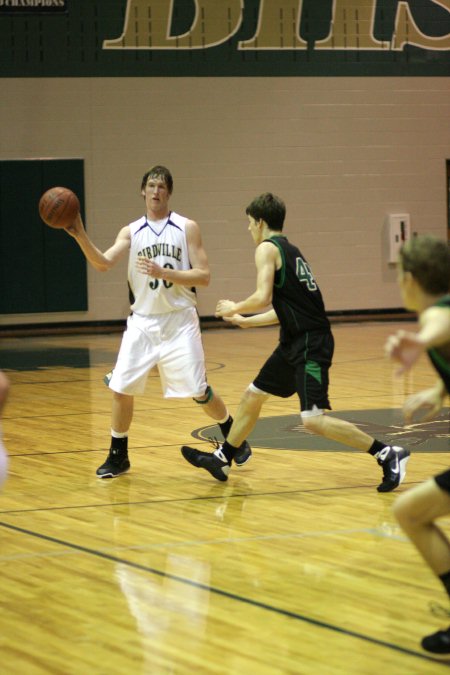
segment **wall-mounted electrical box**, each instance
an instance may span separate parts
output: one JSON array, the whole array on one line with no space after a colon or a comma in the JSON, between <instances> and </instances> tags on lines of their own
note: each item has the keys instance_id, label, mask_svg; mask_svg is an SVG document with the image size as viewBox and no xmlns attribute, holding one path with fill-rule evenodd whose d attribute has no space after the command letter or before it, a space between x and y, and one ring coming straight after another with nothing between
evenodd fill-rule
<instances>
[{"instance_id":1,"label":"wall-mounted electrical box","mask_svg":"<svg viewBox=\"0 0 450 675\"><path fill-rule=\"evenodd\" d=\"M397 263L400 249L404 243L410 239L411 235L410 214L389 214L387 217L389 244L388 263Z\"/></svg>"}]
</instances>

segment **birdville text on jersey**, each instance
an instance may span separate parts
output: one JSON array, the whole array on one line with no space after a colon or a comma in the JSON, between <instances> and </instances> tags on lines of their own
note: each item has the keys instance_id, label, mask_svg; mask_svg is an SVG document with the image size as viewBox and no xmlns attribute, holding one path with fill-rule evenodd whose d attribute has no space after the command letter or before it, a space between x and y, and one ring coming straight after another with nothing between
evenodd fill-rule
<instances>
[{"instance_id":1,"label":"birdville text on jersey","mask_svg":"<svg viewBox=\"0 0 450 675\"><path fill-rule=\"evenodd\" d=\"M175 4L172 0L127 0L123 30L119 37L103 40L103 49L144 50L204 50L227 42L237 33L245 17L246 0L195 0L195 15L189 30L176 35L170 34ZM450 50L450 33L435 36L426 33L422 13L418 19L414 15L414 7L405 1L397 1L393 29L389 40L376 39L374 28L377 0L333 0L327 36L314 42L313 50L337 50L400 51L408 44L425 50ZM237 50L307 50L311 46L302 37L300 29L304 7L304 0L262 0L259 4L256 29L252 37L237 43ZM450 0L422 0L422 10L436 13L441 11L441 16L450 15Z\"/></svg>"}]
</instances>

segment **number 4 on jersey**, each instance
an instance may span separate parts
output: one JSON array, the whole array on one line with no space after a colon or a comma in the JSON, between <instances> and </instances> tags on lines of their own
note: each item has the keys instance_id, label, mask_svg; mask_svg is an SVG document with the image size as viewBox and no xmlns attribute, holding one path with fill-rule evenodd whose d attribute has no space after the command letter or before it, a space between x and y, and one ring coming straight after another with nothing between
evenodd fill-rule
<instances>
[{"instance_id":1,"label":"number 4 on jersey","mask_svg":"<svg viewBox=\"0 0 450 675\"><path fill-rule=\"evenodd\" d=\"M317 290L317 285L312 274L311 270L309 266L302 258L298 257L296 260L296 270L297 276L300 282L306 283L308 290L313 291Z\"/></svg>"}]
</instances>

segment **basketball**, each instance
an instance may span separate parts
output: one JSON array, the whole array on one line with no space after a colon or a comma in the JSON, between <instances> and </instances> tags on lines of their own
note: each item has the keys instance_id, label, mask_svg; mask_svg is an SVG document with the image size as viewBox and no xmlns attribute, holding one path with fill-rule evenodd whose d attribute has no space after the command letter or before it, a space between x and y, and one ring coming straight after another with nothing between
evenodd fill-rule
<instances>
[{"instance_id":1,"label":"basketball","mask_svg":"<svg viewBox=\"0 0 450 675\"><path fill-rule=\"evenodd\" d=\"M51 227L56 228L65 228L71 225L80 211L80 204L77 195L69 189L64 187L53 187L46 191L41 197L39 203L39 212L40 216L45 223Z\"/></svg>"}]
</instances>

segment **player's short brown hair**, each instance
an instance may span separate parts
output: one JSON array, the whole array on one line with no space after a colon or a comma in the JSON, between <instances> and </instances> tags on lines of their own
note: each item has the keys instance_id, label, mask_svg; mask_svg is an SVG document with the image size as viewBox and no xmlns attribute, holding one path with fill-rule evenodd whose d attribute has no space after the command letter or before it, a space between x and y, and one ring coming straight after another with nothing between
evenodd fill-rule
<instances>
[{"instance_id":1,"label":"player's short brown hair","mask_svg":"<svg viewBox=\"0 0 450 675\"><path fill-rule=\"evenodd\" d=\"M144 190L147 183L149 177L154 178L161 178L165 183L170 195L173 190L173 179L171 173L167 167L160 165L155 165L148 170L144 175L141 182L141 190Z\"/></svg>"},{"instance_id":2,"label":"player's short brown hair","mask_svg":"<svg viewBox=\"0 0 450 675\"><path fill-rule=\"evenodd\" d=\"M413 237L403 245L400 251L400 264L403 271L410 272L424 290L431 295L447 294L450 289L450 251L448 243L431 235L421 235Z\"/></svg>"}]
</instances>

